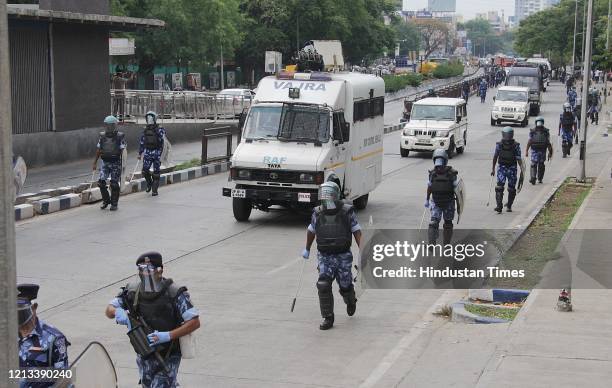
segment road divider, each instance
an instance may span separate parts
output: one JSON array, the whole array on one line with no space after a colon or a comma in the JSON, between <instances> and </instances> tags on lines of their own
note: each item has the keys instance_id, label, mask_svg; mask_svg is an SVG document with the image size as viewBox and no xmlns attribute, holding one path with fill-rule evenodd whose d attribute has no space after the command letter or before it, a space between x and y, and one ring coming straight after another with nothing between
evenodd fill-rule
<instances>
[{"instance_id":1,"label":"road divider","mask_svg":"<svg viewBox=\"0 0 612 388\"><path fill-rule=\"evenodd\" d=\"M19 204L21 205L16 205L14 209L15 215L15 221L23 220L26 219L30 218L34 216L34 209L33 205L29 204Z\"/></svg>"},{"instance_id":2,"label":"road divider","mask_svg":"<svg viewBox=\"0 0 612 388\"><path fill-rule=\"evenodd\" d=\"M69 194L66 194L51 198L43 199L39 201L33 203L34 209L36 213L40 215L47 214L80 206L81 204L81 196L78 194L73 193Z\"/></svg>"}]
</instances>

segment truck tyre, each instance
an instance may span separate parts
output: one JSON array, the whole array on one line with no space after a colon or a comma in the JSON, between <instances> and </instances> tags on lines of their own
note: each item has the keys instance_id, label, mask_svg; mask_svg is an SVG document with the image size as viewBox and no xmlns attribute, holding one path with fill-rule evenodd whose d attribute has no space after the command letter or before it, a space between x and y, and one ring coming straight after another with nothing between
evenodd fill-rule
<instances>
[{"instance_id":1,"label":"truck tyre","mask_svg":"<svg viewBox=\"0 0 612 388\"><path fill-rule=\"evenodd\" d=\"M491 126L496 126L497 123L496 120L495 120L491 118L490 122Z\"/></svg>"},{"instance_id":2,"label":"truck tyre","mask_svg":"<svg viewBox=\"0 0 612 388\"><path fill-rule=\"evenodd\" d=\"M463 146L456 148L457 154L463 154L465 150L465 147L467 143L467 134L468 133L464 132L463 137Z\"/></svg>"},{"instance_id":3,"label":"truck tyre","mask_svg":"<svg viewBox=\"0 0 612 388\"><path fill-rule=\"evenodd\" d=\"M528 117L527 114L525 118L521 123L521 127L526 127L528 124Z\"/></svg>"},{"instance_id":4,"label":"truck tyre","mask_svg":"<svg viewBox=\"0 0 612 388\"><path fill-rule=\"evenodd\" d=\"M534 115L539 115L540 113L540 107L539 105L535 107L534 111Z\"/></svg>"},{"instance_id":5,"label":"truck tyre","mask_svg":"<svg viewBox=\"0 0 612 388\"><path fill-rule=\"evenodd\" d=\"M405 148L400 147L400 153L401 157L408 157L409 155L409 150L407 149L403 149Z\"/></svg>"},{"instance_id":6,"label":"truck tyre","mask_svg":"<svg viewBox=\"0 0 612 388\"><path fill-rule=\"evenodd\" d=\"M234 216L236 220L240 222L244 222L248 220L250 216L252 209L252 205L251 200L247 199L239 198L233 198L233 204L232 202L233 212Z\"/></svg>"},{"instance_id":7,"label":"truck tyre","mask_svg":"<svg viewBox=\"0 0 612 388\"><path fill-rule=\"evenodd\" d=\"M453 158L456 148L455 144L454 137L451 137L449 145L447 152L448 158L451 159Z\"/></svg>"},{"instance_id":8,"label":"truck tyre","mask_svg":"<svg viewBox=\"0 0 612 388\"><path fill-rule=\"evenodd\" d=\"M358 210L362 210L365 209L368 203L369 195L370 194L366 194L362 196L361 196L354 200L353 199L353 203L354 207Z\"/></svg>"}]
</instances>

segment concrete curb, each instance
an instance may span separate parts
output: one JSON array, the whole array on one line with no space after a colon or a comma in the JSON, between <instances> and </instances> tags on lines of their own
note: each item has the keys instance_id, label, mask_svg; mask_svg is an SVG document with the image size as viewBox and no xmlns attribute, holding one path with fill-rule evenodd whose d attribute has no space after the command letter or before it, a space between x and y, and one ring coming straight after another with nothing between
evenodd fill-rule
<instances>
[{"instance_id":1,"label":"concrete curb","mask_svg":"<svg viewBox=\"0 0 612 388\"><path fill-rule=\"evenodd\" d=\"M465 309L466 302L460 301L452 304L452 310L451 321L456 322L478 324L506 323L512 322L507 320L496 318L485 317L474 314L470 312Z\"/></svg>"},{"instance_id":2,"label":"concrete curb","mask_svg":"<svg viewBox=\"0 0 612 388\"><path fill-rule=\"evenodd\" d=\"M387 134L393 132L398 131L403 129L406 123L400 123L402 124L398 124L384 127L384 134Z\"/></svg>"},{"instance_id":3,"label":"concrete curb","mask_svg":"<svg viewBox=\"0 0 612 388\"><path fill-rule=\"evenodd\" d=\"M32 218L34 215L34 206L30 204L20 204L22 205L17 205L14 207L15 217L15 221L23 220L25 219Z\"/></svg>"},{"instance_id":4,"label":"concrete curb","mask_svg":"<svg viewBox=\"0 0 612 388\"><path fill-rule=\"evenodd\" d=\"M499 289L471 289L468 294L469 299L485 301L495 303L520 302L524 301L529 295L531 291L523 290Z\"/></svg>"},{"instance_id":5,"label":"concrete curb","mask_svg":"<svg viewBox=\"0 0 612 388\"><path fill-rule=\"evenodd\" d=\"M45 199L33 203L34 209L37 214L47 214L76 207L81 206L81 196L78 194L67 194L56 197Z\"/></svg>"}]
</instances>

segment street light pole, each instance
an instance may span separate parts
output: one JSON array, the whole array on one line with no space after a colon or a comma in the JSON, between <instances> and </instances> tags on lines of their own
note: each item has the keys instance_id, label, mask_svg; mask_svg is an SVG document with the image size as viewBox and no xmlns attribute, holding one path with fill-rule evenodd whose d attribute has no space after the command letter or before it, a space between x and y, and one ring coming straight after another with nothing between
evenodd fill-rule
<instances>
[{"instance_id":1,"label":"street light pole","mask_svg":"<svg viewBox=\"0 0 612 388\"><path fill-rule=\"evenodd\" d=\"M611 0L608 0L608 14L607 18L606 49L606 62L609 63L610 53L609 49L610 33L610 25L611 7L612 3ZM604 75L604 104L607 103L608 87L607 88L608 77L608 73L610 69L606 66L606 71Z\"/></svg>"},{"instance_id":2,"label":"street light pole","mask_svg":"<svg viewBox=\"0 0 612 388\"><path fill-rule=\"evenodd\" d=\"M583 88L582 92L583 110L581 115L580 126L582 133L582 138L580 146L580 151L581 169L579 181L582 182L586 182L586 152L587 130L587 116L585 108L588 98L589 86L591 79L590 75L591 67L591 51L592 43L591 45L592 33L592 16L593 0L588 0L588 5L586 29L586 42L589 43L585 46L583 70L586 77L583 74Z\"/></svg>"},{"instance_id":3,"label":"street light pole","mask_svg":"<svg viewBox=\"0 0 612 388\"><path fill-rule=\"evenodd\" d=\"M571 73L573 76L575 69L575 57L576 43L577 23L578 0L575 0L575 13L574 30L573 41L572 62L572 66Z\"/></svg>"},{"instance_id":4,"label":"street light pole","mask_svg":"<svg viewBox=\"0 0 612 388\"><path fill-rule=\"evenodd\" d=\"M0 54L0 107L0 350L0 381L10 387L16 386L16 380L9 380L9 370L13 370L18 366L17 339L16 286L16 268L14 214L13 201L14 181L12 167L12 142L11 109L8 36L8 26L6 0L0 0Z\"/></svg>"},{"instance_id":5,"label":"street light pole","mask_svg":"<svg viewBox=\"0 0 612 388\"><path fill-rule=\"evenodd\" d=\"M224 64L223 49L223 45L221 42L220 47L220 72L221 70L220 79L220 89L223 90L224 88Z\"/></svg>"}]
</instances>

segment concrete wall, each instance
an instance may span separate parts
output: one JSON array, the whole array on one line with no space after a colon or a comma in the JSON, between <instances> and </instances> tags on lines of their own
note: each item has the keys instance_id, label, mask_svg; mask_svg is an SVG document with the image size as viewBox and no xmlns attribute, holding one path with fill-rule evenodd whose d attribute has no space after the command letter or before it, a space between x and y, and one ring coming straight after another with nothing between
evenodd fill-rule
<instances>
[{"instance_id":1,"label":"concrete wall","mask_svg":"<svg viewBox=\"0 0 612 388\"><path fill-rule=\"evenodd\" d=\"M57 23L52 25L54 93L55 131L65 131L95 126L104 117L110 113L110 81L108 73L108 38L109 34L107 28L88 25L68 24Z\"/></svg>"},{"instance_id":2,"label":"concrete wall","mask_svg":"<svg viewBox=\"0 0 612 388\"><path fill-rule=\"evenodd\" d=\"M110 0L39 0L39 9L72 12L99 14L103 14L107 15L110 14Z\"/></svg>"},{"instance_id":3,"label":"concrete wall","mask_svg":"<svg viewBox=\"0 0 612 388\"><path fill-rule=\"evenodd\" d=\"M13 135L13 149L14 155L21 155L29 167L37 167L68 162L85 158L94 157L95 149L99 135L103 128L88 128L71 131L59 132L48 132L20 135ZM203 129L215 128L228 125L229 124L199 123L182 123L178 124L163 124L167 131L167 135L171 143L176 143L200 141ZM143 125L125 124L120 126L120 131L125 133L128 144L128 151L133 151L138 145ZM99 116L97 122L101 121Z\"/></svg>"}]
</instances>

